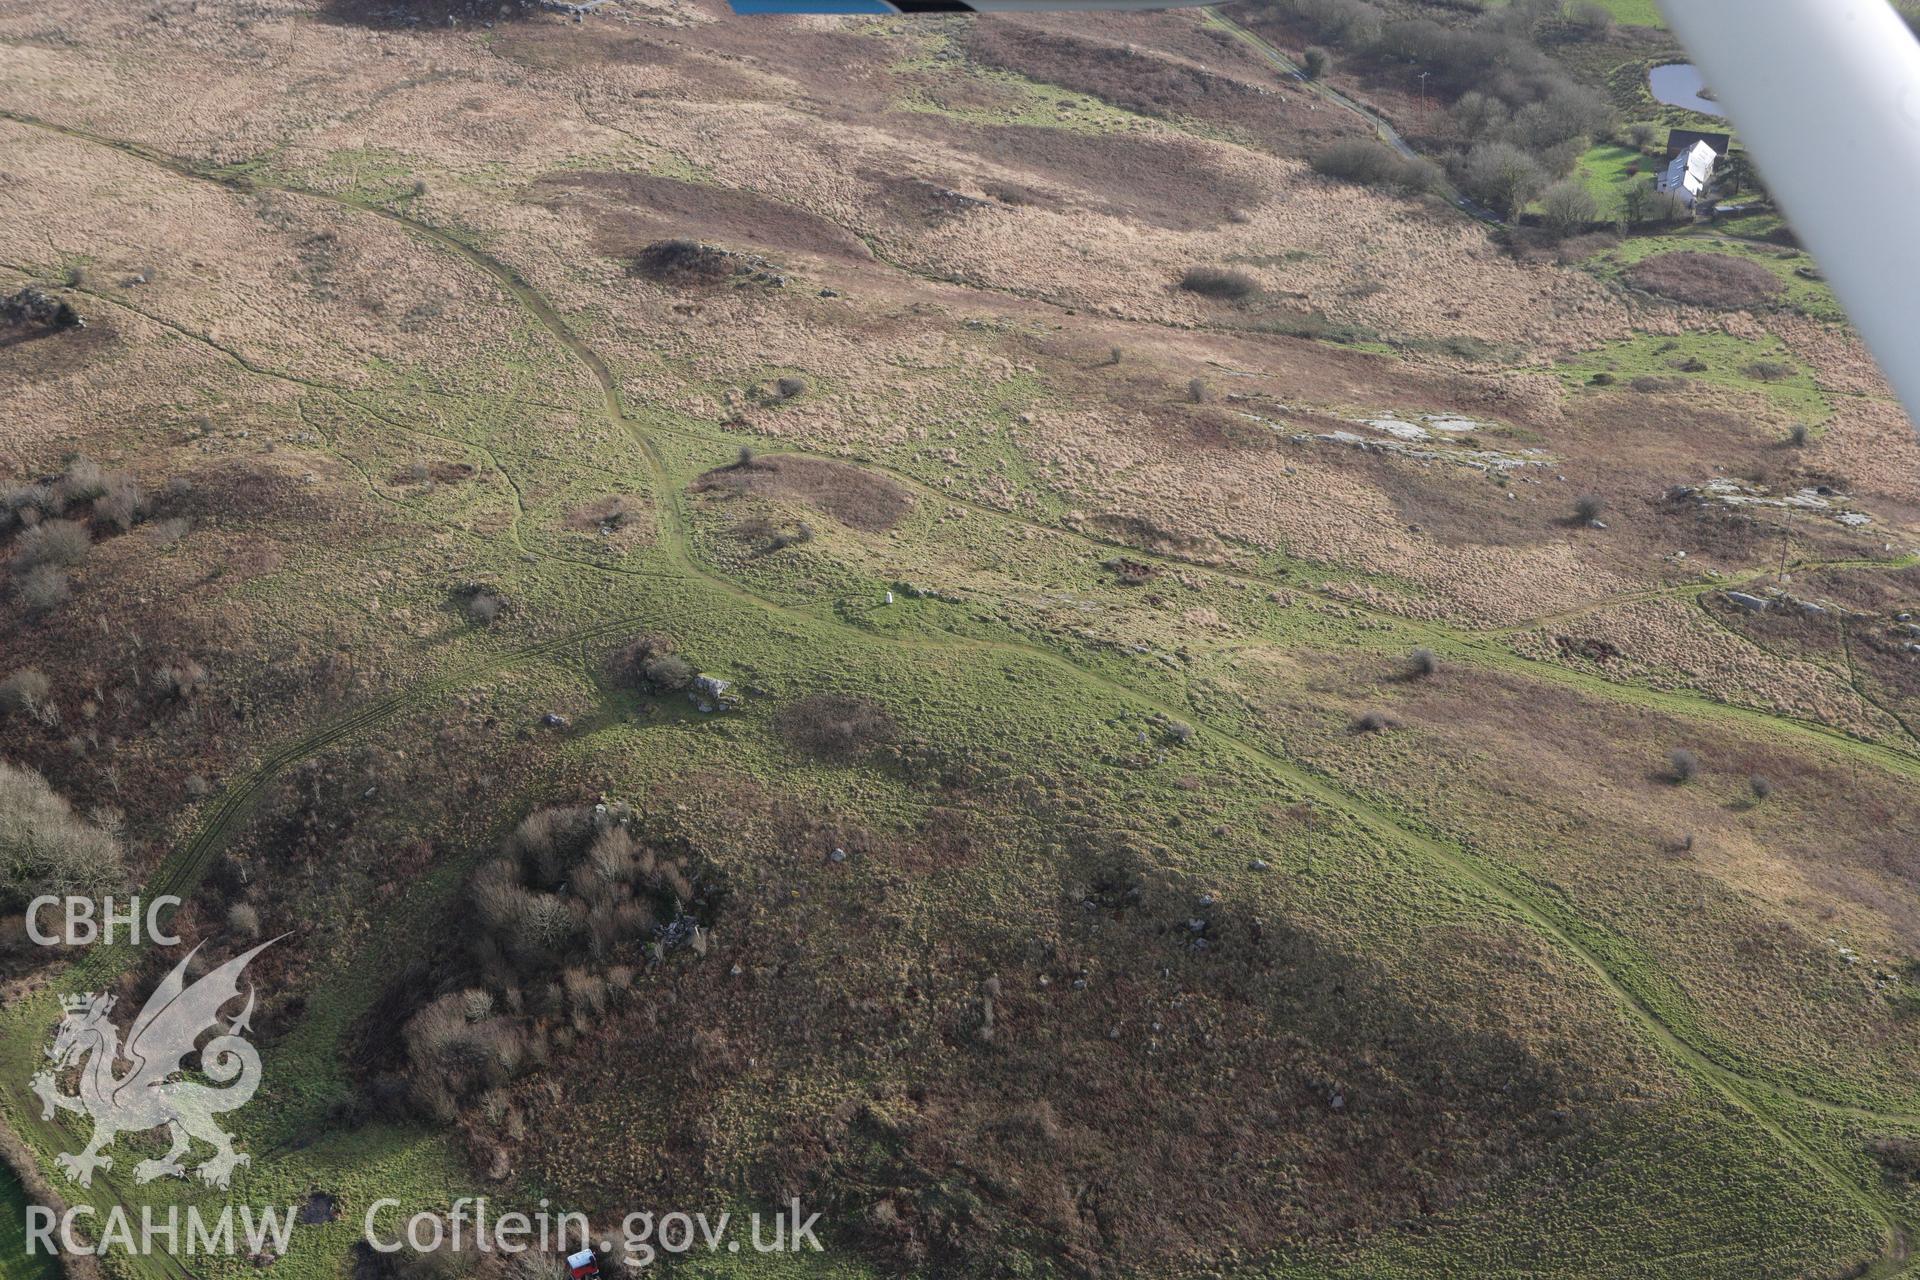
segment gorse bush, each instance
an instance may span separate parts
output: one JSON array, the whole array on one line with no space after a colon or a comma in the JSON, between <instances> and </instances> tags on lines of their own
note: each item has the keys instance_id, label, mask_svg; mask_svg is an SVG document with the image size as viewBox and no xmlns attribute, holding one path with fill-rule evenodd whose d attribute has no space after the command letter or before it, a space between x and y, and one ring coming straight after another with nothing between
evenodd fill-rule
<instances>
[{"instance_id":1,"label":"gorse bush","mask_svg":"<svg viewBox=\"0 0 1920 1280\"><path fill-rule=\"evenodd\" d=\"M123 854L117 837L75 814L67 801L54 792L37 771L0 762L0 907L15 911L40 894L97 896L117 888L123 877Z\"/></svg>"}]
</instances>

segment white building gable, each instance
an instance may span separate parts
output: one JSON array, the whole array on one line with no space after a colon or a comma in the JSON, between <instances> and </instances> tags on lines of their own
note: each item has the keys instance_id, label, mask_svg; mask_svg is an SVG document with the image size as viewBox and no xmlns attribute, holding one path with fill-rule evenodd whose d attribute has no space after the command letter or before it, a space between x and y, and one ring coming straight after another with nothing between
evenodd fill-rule
<instances>
[{"instance_id":1,"label":"white building gable","mask_svg":"<svg viewBox=\"0 0 1920 1280\"><path fill-rule=\"evenodd\" d=\"M1657 183L1659 190L1673 193L1690 206L1705 190L1710 181L1718 153L1705 141L1696 141L1692 147L1675 156Z\"/></svg>"}]
</instances>

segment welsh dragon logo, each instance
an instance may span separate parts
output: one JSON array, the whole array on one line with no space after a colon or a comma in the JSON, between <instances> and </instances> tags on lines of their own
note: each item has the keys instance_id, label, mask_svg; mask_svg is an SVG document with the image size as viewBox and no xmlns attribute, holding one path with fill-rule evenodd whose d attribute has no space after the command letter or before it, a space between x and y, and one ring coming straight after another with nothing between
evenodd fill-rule
<instances>
[{"instance_id":1,"label":"welsh dragon logo","mask_svg":"<svg viewBox=\"0 0 1920 1280\"><path fill-rule=\"evenodd\" d=\"M89 1187L95 1169L112 1169L113 1159L103 1153L119 1135L166 1127L172 1146L162 1158L142 1160L134 1169L137 1183L188 1175L182 1162L196 1138L216 1149L194 1172L211 1187L227 1188L234 1169L250 1162L247 1155L234 1151L231 1137L215 1122L215 1115L240 1108L252 1098L260 1081L260 1058L245 1036L256 999L249 984L244 1009L198 1051L198 1073L214 1084L183 1078L201 1034L220 1027L222 1009L241 995L239 981L247 965L276 938L229 961L188 986L185 977L197 946L162 981L130 1026L125 1044L109 1015L116 998L104 992L62 997L64 1014L47 1055L54 1065L35 1074L30 1086L43 1102L43 1119L52 1119L57 1109L84 1114L94 1121L93 1135L83 1152L56 1157L70 1181ZM77 1095L60 1092L56 1074L81 1063ZM113 1074L121 1063L128 1064L123 1074Z\"/></svg>"}]
</instances>

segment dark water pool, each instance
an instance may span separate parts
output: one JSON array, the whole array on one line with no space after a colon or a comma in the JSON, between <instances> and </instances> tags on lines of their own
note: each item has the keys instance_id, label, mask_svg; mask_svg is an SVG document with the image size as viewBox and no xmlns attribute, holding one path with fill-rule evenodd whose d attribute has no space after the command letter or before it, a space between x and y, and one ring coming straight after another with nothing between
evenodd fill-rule
<instances>
[{"instance_id":1,"label":"dark water pool","mask_svg":"<svg viewBox=\"0 0 1920 1280\"><path fill-rule=\"evenodd\" d=\"M1702 75L1693 63L1673 63L1653 67L1649 73L1649 86L1653 97L1662 104L1678 106L1712 116L1724 116L1724 112L1713 99L1700 96L1705 87Z\"/></svg>"}]
</instances>

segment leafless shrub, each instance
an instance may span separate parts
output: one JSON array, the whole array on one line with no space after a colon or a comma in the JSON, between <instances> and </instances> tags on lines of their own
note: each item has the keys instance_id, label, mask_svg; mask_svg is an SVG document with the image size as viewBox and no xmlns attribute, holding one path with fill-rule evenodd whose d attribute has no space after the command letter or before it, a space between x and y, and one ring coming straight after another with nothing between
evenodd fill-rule
<instances>
[{"instance_id":1,"label":"leafless shrub","mask_svg":"<svg viewBox=\"0 0 1920 1280\"><path fill-rule=\"evenodd\" d=\"M1746 372L1757 380L1772 383L1786 380L1794 376L1795 370L1791 364L1780 361L1763 359L1752 362L1746 368Z\"/></svg>"},{"instance_id":2,"label":"leafless shrub","mask_svg":"<svg viewBox=\"0 0 1920 1280\"><path fill-rule=\"evenodd\" d=\"M60 514L64 509L64 499L58 496L52 488L43 484L29 484L14 488L5 495L4 507L18 517L24 517L24 513L32 512L34 521L47 516Z\"/></svg>"},{"instance_id":3,"label":"leafless shrub","mask_svg":"<svg viewBox=\"0 0 1920 1280\"><path fill-rule=\"evenodd\" d=\"M137 480L123 472L116 472L106 479L104 490L95 502L94 513L97 519L103 520L119 532L124 533L130 530L144 511L144 498Z\"/></svg>"},{"instance_id":4,"label":"leafless shrub","mask_svg":"<svg viewBox=\"0 0 1920 1280\"><path fill-rule=\"evenodd\" d=\"M803 378L792 376L780 377L775 384L774 392L777 399L783 401L795 398L805 393L808 389L808 384Z\"/></svg>"},{"instance_id":5,"label":"leafless shrub","mask_svg":"<svg viewBox=\"0 0 1920 1280\"><path fill-rule=\"evenodd\" d=\"M156 669L151 682L157 696L164 700L188 700L205 690L209 682L209 673L198 661L185 660L177 663L165 665Z\"/></svg>"},{"instance_id":6,"label":"leafless shrub","mask_svg":"<svg viewBox=\"0 0 1920 1280\"><path fill-rule=\"evenodd\" d=\"M1696 753L1684 748L1676 748L1669 753L1670 777L1676 785L1686 784L1694 780L1700 772L1701 765Z\"/></svg>"},{"instance_id":7,"label":"leafless shrub","mask_svg":"<svg viewBox=\"0 0 1920 1280\"><path fill-rule=\"evenodd\" d=\"M81 455L70 462L59 481L60 491L68 502L82 502L94 500L105 493L107 488L107 477L98 464Z\"/></svg>"},{"instance_id":8,"label":"leafless shrub","mask_svg":"<svg viewBox=\"0 0 1920 1280\"><path fill-rule=\"evenodd\" d=\"M16 576L13 589L17 603L29 613L38 613L50 610L65 602L70 596L70 587L66 573L53 565L40 565Z\"/></svg>"},{"instance_id":9,"label":"leafless shrub","mask_svg":"<svg viewBox=\"0 0 1920 1280\"><path fill-rule=\"evenodd\" d=\"M13 672L0 683L0 711L11 713L38 714L51 696L52 684L49 678L35 668L23 668Z\"/></svg>"},{"instance_id":10,"label":"leafless shrub","mask_svg":"<svg viewBox=\"0 0 1920 1280\"><path fill-rule=\"evenodd\" d=\"M96 896L117 886L122 878L122 849L114 834L80 818L36 771L0 762L0 903L14 911L39 894Z\"/></svg>"},{"instance_id":11,"label":"leafless shrub","mask_svg":"<svg viewBox=\"0 0 1920 1280\"><path fill-rule=\"evenodd\" d=\"M1590 524L1599 519L1604 509L1604 503L1597 495L1584 494L1577 497L1574 504L1574 518L1579 523Z\"/></svg>"},{"instance_id":12,"label":"leafless shrub","mask_svg":"<svg viewBox=\"0 0 1920 1280\"><path fill-rule=\"evenodd\" d=\"M1774 785L1770 778L1763 774L1755 773L1748 780L1750 792L1756 800L1763 801L1771 796L1774 790Z\"/></svg>"},{"instance_id":13,"label":"leafless shrub","mask_svg":"<svg viewBox=\"0 0 1920 1280\"><path fill-rule=\"evenodd\" d=\"M443 995L416 1012L401 1031L409 1061L414 1065L415 1101L430 1114L442 1120L451 1120L459 1103L512 1079L525 1058L524 1032L512 1022L495 1018L477 1022L468 1020L463 994L456 992Z\"/></svg>"},{"instance_id":14,"label":"leafless shrub","mask_svg":"<svg viewBox=\"0 0 1920 1280\"><path fill-rule=\"evenodd\" d=\"M91 540L84 523L67 519L49 519L27 530L17 538L14 555L15 568L24 571L40 566L71 567L84 562L91 547Z\"/></svg>"},{"instance_id":15,"label":"leafless shrub","mask_svg":"<svg viewBox=\"0 0 1920 1280\"><path fill-rule=\"evenodd\" d=\"M1191 403L1199 404L1208 402L1211 398L1211 390L1207 382L1203 378L1195 377L1188 382L1188 398Z\"/></svg>"},{"instance_id":16,"label":"leafless shrub","mask_svg":"<svg viewBox=\"0 0 1920 1280\"><path fill-rule=\"evenodd\" d=\"M148 531L155 545L163 547L170 546L176 543L188 533L191 527L189 520L183 517L173 517L155 522Z\"/></svg>"},{"instance_id":17,"label":"leafless shrub","mask_svg":"<svg viewBox=\"0 0 1920 1280\"><path fill-rule=\"evenodd\" d=\"M1579 178L1567 178L1553 184L1542 194L1543 223L1549 233L1558 239L1563 239L1587 228L1599 218L1597 201Z\"/></svg>"},{"instance_id":18,"label":"leafless shrub","mask_svg":"<svg viewBox=\"0 0 1920 1280\"><path fill-rule=\"evenodd\" d=\"M1810 427L1805 423L1795 423L1792 427L1789 434L1789 443L1795 447L1803 447L1808 443L1810 436Z\"/></svg>"},{"instance_id":19,"label":"leafless shrub","mask_svg":"<svg viewBox=\"0 0 1920 1280\"><path fill-rule=\"evenodd\" d=\"M1420 647L1412 650L1409 656L1409 674L1415 679L1430 677L1438 673L1440 665L1437 655L1430 648Z\"/></svg>"},{"instance_id":20,"label":"leafless shrub","mask_svg":"<svg viewBox=\"0 0 1920 1280\"><path fill-rule=\"evenodd\" d=\"M1390 727L1391 722L1385 714L1377 711L1367 711L1358 716L1351 722L1350 729L1356 733L1373 733L1382 731Z\"/></svg>"},{"instance_id":21,"label":"leafless shrub","mask_svg":"<svg viewBox=\"0 0 1920 1280\"><path fill-rule=\"evenodd\" d=\"M261 926L258 911L252 906L244 902L237 902L230 907L226 916L228 928L239 938L245 940L251 940L260 936Z\"/></svg>"}]
</instances>

